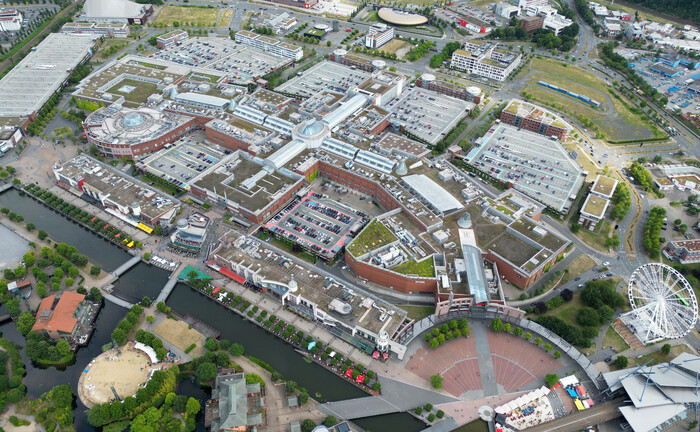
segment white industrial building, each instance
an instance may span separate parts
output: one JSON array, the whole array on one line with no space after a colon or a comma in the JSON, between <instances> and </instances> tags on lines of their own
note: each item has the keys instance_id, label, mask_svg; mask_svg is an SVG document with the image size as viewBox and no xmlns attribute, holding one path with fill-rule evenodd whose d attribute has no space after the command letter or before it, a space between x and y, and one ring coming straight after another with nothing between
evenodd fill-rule
<instances>
[{"instance_id":1,"label":"white industrial building","mask_svg":"<svg viewBox=\"0 0 700 432\"><path fill-rule=\"evenodd\" d=\"M2 9L4 10L0 10L0 31L4 31L7 32L12 31L16 31L20 30L22 25L23 19L21 12L14 10L6 10Z\"/></svg>"},{"instance_id":2,"label":"white industrial building","mask_svg":"<svg viewBox=\"0 0 700 432\"><path fill-rule=\"evenodd\" d=\"M365 38L365 47L372 49L376 49L391 41L394 37L394 28L382 23L379 23L374 25L369 28L368 33Z\"/></svg>"},{"instance_id":3,"label":"white industrial building","mask_svg":"<svg viewBox=\"0 0 700 432\"><path fill-rule=\"evenodd\" d=\"M68 78L74 68L89 58L95 43L92 36L52 33L45 39L5 76L0 81L0 117L8 117L29 116L37 112Z\"/></svg>"},{"instance_id":4,"label":"white industrial building","mask_svg":"<svg viewBox=\"0 0 700 432\"><path fill-rule=\"evenodd\" d=\"M518 15L520 10L519 7L509 3L501 1L502 2L495 3L493 6L494 13L502 17L507 18L511 18Z\"/></svg>"},{"instance_id":5,"label":"white industrial building","mask_svg":"<svg viewBox=\"0 0 700 432\"><path fill-rule=\"evenodd\" d=\"M451 67L456 69L463 70L469 73L499 81L504 81L520 63L522 58L522 54L508 51L505 47L493 42L488 42L472 40L466 43L464 49L456 50L453 54L451 61Z\"/></svg>"},{"instance_id":6,"label":"white industrial building","mask_svg":"<svg viewBox=\"0 0 700 432\"><path fill-rule=\"evenodd\" d=\"M148 18L153 11L153 6L150 4L141 4L128 0L87 0L83 7L83 12L79 17L81 21L118 23L141 24L145 24Z\"/></svg>"},{"instance_id":7,"label":"white industrial building","mask_svg":"<svg viewBox=\"0 0 700 432\"><path fill-rule=\"evenodd\" d=\"M248 31L244 30L235 33L235 41L272 54L280 57L292 59L296 61L300 60L303 56L303 51L301 47L297 46Z\"/></svg>"}]
</instances>

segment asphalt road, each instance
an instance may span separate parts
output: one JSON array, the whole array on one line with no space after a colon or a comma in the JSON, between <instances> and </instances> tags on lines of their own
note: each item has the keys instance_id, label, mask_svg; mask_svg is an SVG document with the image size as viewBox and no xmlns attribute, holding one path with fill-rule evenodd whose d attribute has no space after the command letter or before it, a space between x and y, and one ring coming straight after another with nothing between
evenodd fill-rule
<instances>
[{"instance_id":1,"label":"asphalt road","mask_svg":"<svg viewBox=\"0 0 700 432\"><path fill-rule=\"evenodd\" d=\"M577 432L582 430L589 426L599 424L620 417L619 408L625 404L623 399L617 399L611 401L600 403L586 410L575 412L571 414L540 425L535 426L527 429L528 432Z\"/></svg>"}]
</instances>

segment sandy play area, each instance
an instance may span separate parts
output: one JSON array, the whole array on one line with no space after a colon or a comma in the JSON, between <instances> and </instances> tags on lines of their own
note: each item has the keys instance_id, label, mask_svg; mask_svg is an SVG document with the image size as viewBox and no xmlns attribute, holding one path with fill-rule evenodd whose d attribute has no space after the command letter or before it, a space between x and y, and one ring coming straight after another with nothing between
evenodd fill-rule
<instances>
[{"instance_id":1,"label":"sandy play area","mask_svg":"<svg viewBox=\"0 0 700 432\"><path fill-rule=\"evenodd\" d=\"M163 319L153 330L154 333L167 341L184 352L193 342L198 346L188 353L194 357L203 354L205 338L202 334L193 329L189 328L189 326L186 322L172 319Z\"/></svg>"},{"instance_id":2,"label":"sandy play area","mask_svg":"<svg viewBox=\"0 0 700 432\"><path fill-rule=\"evenodd\" d=\"M81 399L86 405L108 402L115 398L112 389L112 385L121 398L134 395L141 384L147 381L148 374L152 369L148 367L149 359L146 354L133 348L133 343L129 343L126 347L121 349L121 355L114 350L110 350L100 355L89 365L85 368L87 372L83 371L79 381L78 392Z\"/></svg>"}]
</instances>

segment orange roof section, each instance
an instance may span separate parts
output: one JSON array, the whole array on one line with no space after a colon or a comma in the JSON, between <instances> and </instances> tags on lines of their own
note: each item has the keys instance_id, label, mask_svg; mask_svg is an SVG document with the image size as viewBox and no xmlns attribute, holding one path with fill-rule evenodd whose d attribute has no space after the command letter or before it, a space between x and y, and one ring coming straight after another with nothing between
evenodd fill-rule
<instances>
[{"instance_id":1,"label":"orange roof section","mask_svg":"<svg viewBox=\"0 0 700 432\"><path fill-rule=\"evenodd\" d=\"M43 330L69 333L73 331L78 320L73 316L80 303L84 300L85 296L71 291L66 291L61 296L53 310L51 309L56 296L51 296L44 298L41 302L37 312L35 325L33 326L32 331ZM46 311L51 313L47 316L41 316Z\"/></svg>"}]
</instances>

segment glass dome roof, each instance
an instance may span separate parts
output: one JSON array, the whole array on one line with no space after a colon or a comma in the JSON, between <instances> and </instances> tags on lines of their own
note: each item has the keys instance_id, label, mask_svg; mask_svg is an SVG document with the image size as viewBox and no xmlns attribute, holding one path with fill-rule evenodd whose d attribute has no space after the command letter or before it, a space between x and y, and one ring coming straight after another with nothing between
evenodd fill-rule
<instances>
[{"instance_id":1,"label":"glass dome roof","mask_svg":"<svg viewBox=\"0 0 700 432\"><path fill-rule=\"evenodd\" d=\"M318 133L322 130L324 126L322 122L316 120L311 123L307 123L301 131L301 134L307 136L312 136Z\"/></svg>"},{"instance_id":2,"label":"glass dome roof","mask_svg":"<svg viewBox=\"0 0 700 432\"><path fill-rule=\"evenodd\" d=\"M132 127L138 126L144 123L145 119L142 115L136 112L132 112L124 117L123 122L125 126Z\"/></svg>"}]
</instances>

